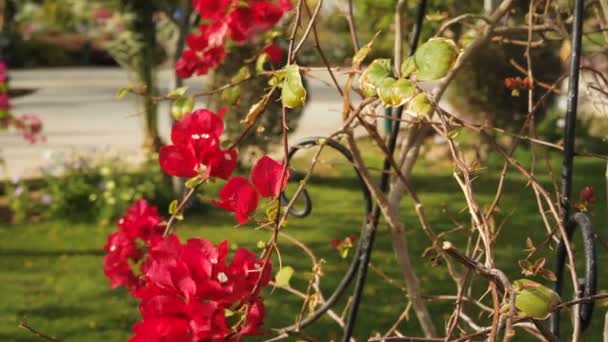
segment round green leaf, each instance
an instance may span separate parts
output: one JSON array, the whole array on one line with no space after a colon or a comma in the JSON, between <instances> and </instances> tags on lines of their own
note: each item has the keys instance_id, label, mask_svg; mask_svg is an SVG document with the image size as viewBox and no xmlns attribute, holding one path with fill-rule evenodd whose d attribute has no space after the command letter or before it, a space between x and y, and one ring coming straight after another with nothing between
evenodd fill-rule
<instances>
[{"instance_id":1,"label":"round green leaf","mask_svg":"<svg viewBox=\"0 0 608 342\"><path fill-rule=\"evenodd\" d=\"M427 97L425 93L420 93L415 96L412 99L409 103L408 108L408 113L409 113L417 117L426 115L432 110L432 105Z\"/></svg>"},{"instance_id":2,"label":"round green leaf","mask_svg":"<svg viewBox=\"0 0 608 342\"><path fill-rule=\"evenodd\" d=\"M409 77L412 73L416 72L417 68L416 64L413 57L408 57L402 64L400 69L401 73L401 77L405 77L405 78Z\"/></svg>"},{"instance_id":3,"label":"round green leaf","mask_svg":"<svg viewBox=\"0 0 608 342\"><path fill-rule=\"evenodd\" d=\"M453 41L443 38L432 38L421 46L414 55L414 60L418 70L417 71L416 75L419 80L436 80L446 76L455 63L458 57L458 51L456 46Z\"/></svg>"},{"instance_id":4,"label":"round green leaf","mask_svg":"<svg viewBox=\"0 0 608 342\"><path fill-rule=\"evenodd\" d=\"M392 88L391 95L393 106L400 106L404 104L408 101L414 96L416 92L416 88L412 82L406 79L400 79L392 84Z\"/></svg>"},{"instance_id":5,"label":"round green leaf","mask_svg":"<svg viewBox=\"0 0 608 342\"><path fill-rule=\"evenodd\" d=\"M380 85L377 89L377 93L384 106L389 107L393 106L392 97L393 90L392 88L396 81L395 79L391 77L387 77L382 81Z\"/></svg>"},{"instance_id":6,"label":"round green leaf","mask_svg":"<svg viewBox=\"0 0 608 342\"><path fill-rule=\"evenodd\" d=\"M288 108L292 108L301 107L306 100L306 91L302 83L302 80L298 65L293 64L286 67L285 72L285 78L283 82L281 98L284 106Z\"/></svg>"},{"instance_id":7,"label":"round green leaf","mask_svg":"<svg viewBox=\"0 0 608 342\"><path fill-rule=\"evenodd\" d=\"M554 307L560 303L561 299L559 295L549 288L530 280L524 279L522 280L514 281L514 288L516 292L515 305L519 312L519 315L523 317L529 317L539 319L546 319L552 311Z\"/></svg>"},{"instance_id":8,"label":"round green leaf","mask_svg":"<svg viewBox=\"0 0 608 342\"><path fill-rule=\"evenodd\" d=\"M370 97L376 95L376 89L381 85L384 80L391 75L391 63L389 59L377 59L373 61L363 73L360 78L360 86L362 90L365 95Z\"/></svg>"},{"instance_id":9,"label":"round green leaf","mask_svg":"<svg viewBox=\"0 0 608 342\"><path fill-rule=\"evenodd\" d=\"M290 280L294 273L295 272L293 268L289 266L283 266L276 275L275 278L275 283L277 286L284 287L290 287Z\"/></svg>"}]
</instances>

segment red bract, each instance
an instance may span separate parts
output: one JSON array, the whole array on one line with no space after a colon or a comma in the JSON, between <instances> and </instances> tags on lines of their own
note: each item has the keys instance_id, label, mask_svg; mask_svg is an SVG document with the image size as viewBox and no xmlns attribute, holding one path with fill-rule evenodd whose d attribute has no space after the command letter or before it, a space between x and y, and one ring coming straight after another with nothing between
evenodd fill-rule
<instances>
[{"instance_id":1,"label":"red bract","mask_svg":"<svg viewBox=\"0 0 608 342\"><path fill-rule=\"evenodd\" d=\"M41 134L43 126L42 121L35 115L23 115L19 118L12 120L15 127L26 140L33 144L37 142L46 139Z\"/></svg>"},{"instance_id":2,"label":"red bract","mask_svg":"<svg viewBox=\"0 0 608 342\"><path fill-rule=\"evenodd\" d=\"M202 109L186 115L173 126L171 134L173 145L163 146L159 152L159 162L162 169L169 175L180 177L193 177L198 175L204 178L215 177L225 179L229 178L237 165L237 155L236 150L222 150L219 141L224 129L224 125L222 120L225 110L221 110L218 114Z\"/></svg>"},{"instance_id":3,"label":"red bract","mask_svg":"<svg viewBox=\"0 0 608 342\"><path fill-rule=\"evenodd\" d=\"M245 224L248 220L250 215L256 210L258 203L258 194L255 189L245 177L233 177L224 186L220 192L220 201L213 201L214 204L226 210L233 212L239 224Z\"/></svg>"},{"instance_id":4,"label":"red bract","mask_svg":"<svg viewBox=\"0 0 608 342\"><path fill-rule=\"evenodd\" d=\"M194 7L201 16L206 19L215 19L223 16L228 8L230 7L234 0L194 0L193 3Z\"/></svg>"},{"instance_id":5,"label":"red bract","mask_svg":"<svg viewBox=\"0 0 608 342\"><path fill-rule=\"evenodd\" d=\"M240 336L260 334L265 314L263 303L258 296L260 289L268 285L272 268L270 264L263 268L263 262L250 251L243 249L237 251L231 263L227 264L228 247L226 240L217 246L203 239L190 239L183 245L175 235L171 235L151 248L145 264L146 285L137 291L137 297L141 299L140 310L143 320L134 326L135 336L128 341L241 341ZM227 321L228 315L234 315L240 323L230 326Z\"/></svg>"},{"instance_id":6,"label":"red bract","mask_svg":"<svg viewBox=\"0 0 608 342\"><path fill-rule=\"evenodd\" d=\"M257 26L263 29L266 29L274 25L282 18L283 12L279 6L269 1L256 1L251 4L251 8L253 12L254 19Z\"/></svg>"},{"instance_id":7,"label":"red bract","mask_svg":"<svg viewBox=\"0 0 608 342\"><path fill-rule=\"evenodd\" d=\"M248 0L243 1L231 0L194 0L194 7L205 20L205 24L199 26L199 33L190 36L187 40L187 48L175 66L178 75L184 79L196 75L204 75L221 64L227 55L225 47L228 40L238 44L243 44L249 41L261 30L266 30L278 23L285 12L292 10L290 0L280 0L276 3L272 1Z\"/></svg>"},{"instance_id":8,"label":"red bract","mask_svg":"<svg viewBox=\"0 0 608 342\"><path fill-rule=\"evenodd\" d=\"M264 53L265 53L269 56L269 60L274 64L278 64L282 63L284 54L284 52L282 48L275 44L271 44L264 48Z\"/></svg>"},{"instance_id":9,"label":"red bract","mask_svg":"<svg viewBox=\"0 0 608 342\"><path fill-rule=\"evenodd\" d=\"M264 156L260 159L259 159L252 169L251 174L251 179L261 197L270 197L275 198L284 190L290 175L289 169L285 170L285 176L283 173L284 165L274 160L267 156Z\"/></svg>"},{"instance_id":10,"label":"red bract","mask_svg":"<svg viewBox=\"0 0 608 342\"><path fill-rule=\"evenodd\" d=\"M123 285L133 293L143 285L143 280L139 275L139 270L132 268L143 261L145 249L161 238L164 228L161 224L163 218L159 215L156 207L151 206L144 200L139 200L132 205L128 210L126 215L117 221L119 231L112 233L109 237L104 249L107 253L104 259L104 272L110 280L112 289ZM142 242L138 244L138 240Z\"/></svg>"},{"instance_id":11,"label":"red bract","mask_svg":"<svg viewBox=\"0 0 608 342\"><path fill-rule=\"evenodd\" d=\"M596 201L595 193L594 188L590 186L586 186L581 190L580 197L582 202L588 204L594 204Z\"/></svg>"},{"instance_id":12,"label":"red bract","mask_svg":"<svg viewBox=\"0 0 608 342\"><path fill-rule=\"evenodd\" d=\"M244 8L239 8L231 12L227 19L229 30L230 38L234 41L238 43L244 43L249 35L254 23L253 18L254 14L250 8L242 7Z\"/></svg>"}]
</instances>

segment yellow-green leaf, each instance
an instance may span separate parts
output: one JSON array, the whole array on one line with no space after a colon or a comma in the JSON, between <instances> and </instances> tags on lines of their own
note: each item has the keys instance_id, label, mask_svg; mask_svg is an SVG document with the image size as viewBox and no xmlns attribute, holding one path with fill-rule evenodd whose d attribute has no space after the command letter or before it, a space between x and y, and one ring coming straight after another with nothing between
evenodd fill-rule
<instances>
[{"instance_id":1,"label":"yellow-green leaf","mask_svg":"<svg viewBox=\"0 0 608 342\"><path fill-rule=\"evenodd\" d=\"M179 120L187 113L191 113L194 107L195 99L193 96L189 96L185 97L180 97L173 101L171 108L171 113L175 120Z\"/></svg>"},{"instance_id":2,"label":"yellow-green leaf","mask_svg":"<svg viewBox=\"0 0 608 342\"><path fill-rule=\"evenodd\" d=\"M241 87L239 86L235 86L225 89L222 93L222 98L225 103L232 105L236 105L238 104L241 97Z\"/></svg>"},{"instance_id":3,"label":"yellow-green leaf","mask_svg":"<svg viewBox=\"0 0 608 342\"><path fill-rule=\"evenodd\" d=\"M132 88L130 87L124 87L120 89L119 89L116 96L118 98L116 99L121 99L125 97L126 95L132 91Z\"/></svg>"},{"instance_id":4,"label":"yellow-green leaf","mask_svg":"<svg viewBox=\"0 0 608 342\"><path fill-rule=\"evenodd\" d=\"M400 68L401 76L406 78L408 77L417 70L416 64L413 57L408 57L402 64Z\"/></svg>"},{"instance_id":5,"label":"yellow-green leaf","mask_svg":"<svg viewBox=\"0 0 608 342\"><path fill-rule=\"evenodd\" d=\"M391 61L388 59L377 59L373 61L363 73L360 78L360 86L364 94L369 97L376 95L376 90L382 83L387 77L391 76Z\"/></svg>"},{"instance_id":6,"label":"yellow-green leaf","mask_svg":"<svg viewBox=\"0 0 608 342\"><path fill-rule=\"evenodd\" d=\"M275 278L275 283L277 286L284 287L290 287L290 281L294 273L295 272L293 268L289 266L283 266L276 275Z\"/></svg>"},{"instance_id":7,"label":"yellow-green leaf","mask_svg":"<svg viewBox=\"0 0 608 342\"><path fill-rule=\"evenodd\" d=\"M381 83L377 90L378 97L379 97L385 107L389 107L393 106L392 98L392 94L393 90L392 88L396 81L395 79L391 77L386 77Z\"/></svg>"},{"instance_id":8,"label":"yellow-green leaf","mask_svg":"<svg viewBox=\"0 0 608 342\"><path fill-rule=\"evenodd\" d=\"M187 85L182 87L176 88L176 89L170 92L167 96L167 97L172 98L178 98L183 97L186 93L188 89Z\"/></svg>"},{"instance_id":9,"label":"yellow-green leaf","mask_svg":"<svg viewBox=\"0 0 608 342\"><path fill-rule=\"evenodd\" d=\"M372 50L372 46L375 40L379 34L381 32L377 32L371 40L357 52L353 58L352 65L354 69L359 69L361 64Z\"/></svg>"},{"instance_id":10,"label":"yellow-green leaf","mask_svg":"<svg viewBox=\"0 0 608 342\"><path fill-rule=\"evenodd\" d=\"M546 319L552 311L555 306L562 302L559 295L549 288L539 283L526 279L522 279L514 282L513 287L516 293L515 304L520 317L529 317L539 319Z\"/></svg>"},{"instance_id":11,"label":"yellow-green leaf","mask_svg":"<svg viewBox=\"0 0 608 342\"><path fill-rule=\"evenodd\" d=\"M288 108L294 108L301 107L305 103L306 99L306 90L303 85L301 76L299 66L295 64L287 66L285 70L285 78L283 82L282 89L281 99L284 106Z\"/></svg>"},{"instance_id":12,"label":"yellow-green leaf","mask_svg":"<svg viewBox=\"0 0 608 342\"><path fill-rule=\"evenodd\" d=\"M169 208L169 213L170 215L174 215L177 212L178 202L177 200L174 200L170 203Z\"/></svg>"},{"instance_id":13,"label":"yellow-green leaf","mask_svg":"<svg viewBox=\"0 0 608 342\"><path fill-rule=\"evenodd\" d=\"M454 65L458 57L458 50L454 42L451 40L443 38L432 38L421 46L419 47L414 56L414 60L418 70L417 69L416 75L419 80L436 80L445 77Z\"/></svg>"},{"instance_id":14,"label":"yellow-green leaf","mask_svg":"<svg viewBox=\"0 0 608 342\"><path fill-rule=\"evenodd\" d=\"M432 109L432 105L427 97L425 93L420 93L413 97L409 103L407 112L416 117L423 116L427 115Z\"/></svg>"},{"instance_id":15,"label":"yellow-green leaf","mask_svg":"<svg viewBox=\"0 0 608 342\"><path fill-rule=\"evenodd\" d=\"M414 84L410 81L402 78L393 83L392 88L391 95L393 106L400 106L404 104L408 101L412 99L416 92L416 88Z\"/></svg>"}]
</instances>

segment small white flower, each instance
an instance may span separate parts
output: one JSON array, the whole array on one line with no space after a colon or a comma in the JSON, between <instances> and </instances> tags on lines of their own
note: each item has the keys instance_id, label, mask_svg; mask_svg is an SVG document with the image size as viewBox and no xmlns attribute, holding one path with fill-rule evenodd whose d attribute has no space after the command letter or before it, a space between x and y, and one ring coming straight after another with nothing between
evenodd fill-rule
<instances>
[{"instance_id":1,"label":"small white flower","mask_svg":"<svg viewBox=\"0 0 608 342\"><path fill-rule=\"evenodd\" d=\"M210 262L213 264L217 264L218 263L218 259L216 258L210 258Z\"/></svg>"},{"instance_id":2,"label":"small white flower","mask_svg":"<svg viewBox=\"0 0 608 342\"><path fill-rule=\"evenodd\" d=\"M201 136L197 134L192 134L192 139L197 140L201 138Z\"/></svg>"},{"instance_id":3,"label":"small white flower","mask_svg":"<svg viewBox=\"0 0 608 342\"><path fill-rule=\"evenodd\" d=\"M224 155L226 160L231 161L232 159L231 155L229 153L225 153Z\"/></svg>"},{"instance_id":4,"label":"small white flower","mask_svg":"<svg viewBox=\"0 0 608 342\"><path fill-rule=\"evenodd\" d=\"M202 134L199 136L203 139L209 139L210 137L210 135L206 133Z\"/></svg>"},{"instance_id":5,"label":"small white flower","mask_svg":"<svg viewBox=\"0 0 608 342\"><path fill-rule=\"evenodd\" d=\"M228 277L227 276L224 272L220 272L217 277L219 282L223 284L227 282L228 281Z\"/></svg>"}]
</instances>

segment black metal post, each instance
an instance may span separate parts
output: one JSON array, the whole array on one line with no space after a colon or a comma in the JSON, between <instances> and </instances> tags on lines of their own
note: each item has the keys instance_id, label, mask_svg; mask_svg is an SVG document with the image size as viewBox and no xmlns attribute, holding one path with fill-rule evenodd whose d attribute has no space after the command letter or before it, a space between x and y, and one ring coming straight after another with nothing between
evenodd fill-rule
<instances>
[{"instance_id":1,"label":"black metal post","mask_svg":"<svg viewBox=\"0 0 608 342\"><path fill-rule=\"evenodd\" d=\"M561 198L560 202L561 212L561 222L568 231L568 240L575 226L570 224L570 212L572 192L572 180L574 153L576 120L577 112L579 86L580 62L582 47L582 35L584 4L584 0L575 0L574 19L572 34L572 49L570 65L568 97L567 100L566 122L564 136L564 144L561 187ZM556 274L557 278L555 289L557 293L561 293L563 282L563 264L565 261L565 248L559 248L557 254ZM560 315L556 313L551 316L551 331L559 338ZM569 243L569 241L562 241L562 243Z\"/></svg>"}]
</instances>

